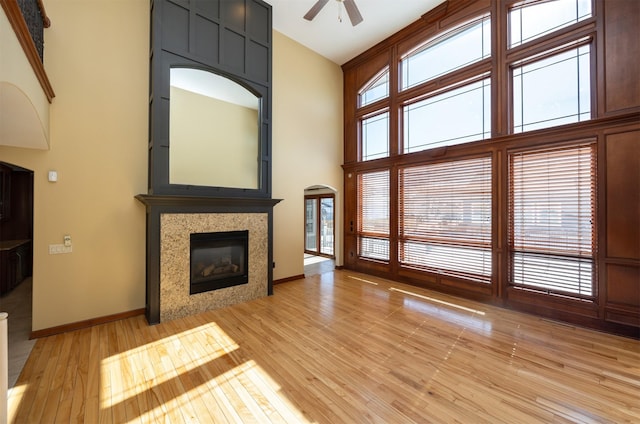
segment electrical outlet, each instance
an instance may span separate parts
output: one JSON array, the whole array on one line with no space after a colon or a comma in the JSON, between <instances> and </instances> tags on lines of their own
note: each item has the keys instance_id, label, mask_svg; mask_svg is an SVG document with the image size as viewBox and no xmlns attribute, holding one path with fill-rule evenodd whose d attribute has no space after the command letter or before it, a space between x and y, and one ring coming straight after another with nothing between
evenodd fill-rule
<instances>
[{"instance_id":1,"label":"electrical outlet","mask_svg":"<svg viewBox=\"0 0 640 424\"><path fill-rule=\"evenodd\" d=\"M71 236L69 235L64 235L63 239L64 241L64 246L66 247L70 247L71 245Z\"/></svg>"},{"instance_id":2,"label":"electrical outlet","mask_svg":"<svg viewBox=\"0 0 640 424\"><path fill-rule=\"evenodd\" d=\"M61 254L72 253L72 247L70 246L66 246L63 244L52 244L50 245L49 246L49 254L53 255L54 254Z\"/></svg>"}]
</instances>

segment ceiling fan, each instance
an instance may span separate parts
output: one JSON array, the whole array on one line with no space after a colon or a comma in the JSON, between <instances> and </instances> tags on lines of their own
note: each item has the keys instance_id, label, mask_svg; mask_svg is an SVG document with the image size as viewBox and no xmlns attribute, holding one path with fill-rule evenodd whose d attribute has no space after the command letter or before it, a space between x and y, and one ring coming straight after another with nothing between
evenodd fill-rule
<instances>
[{"instance_id":1,"label":"ceiling fan","mask_svg":"<svg viewBox=\"0 0 640 424\"><path fill-rule=\"evenodd\" d=\"M362 22L363 18L358 9L356 5L354 0L335 0L338 2L343 4L353 26L355 26ZM304 19L311 21L328 2L330 0L318 0L304 16Z\"/></svg>"}]
</instances>

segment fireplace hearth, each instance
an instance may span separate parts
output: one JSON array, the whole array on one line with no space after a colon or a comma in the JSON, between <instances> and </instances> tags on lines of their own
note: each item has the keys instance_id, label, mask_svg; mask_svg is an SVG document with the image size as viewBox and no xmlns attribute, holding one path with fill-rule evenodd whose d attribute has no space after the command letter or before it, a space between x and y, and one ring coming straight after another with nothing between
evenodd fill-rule
<instances>
[{"instance_id":1,"label":"fireplace hearth","mask_svg":"<svg viewBox=\"0 0 640 424\"><path fill-rule=\"evenodd\" d=\"M194 233L190 234L190 295L234 286L248 283L248 240L249 234L247 230L241 231Z\"/></svg>"}]
</instances>

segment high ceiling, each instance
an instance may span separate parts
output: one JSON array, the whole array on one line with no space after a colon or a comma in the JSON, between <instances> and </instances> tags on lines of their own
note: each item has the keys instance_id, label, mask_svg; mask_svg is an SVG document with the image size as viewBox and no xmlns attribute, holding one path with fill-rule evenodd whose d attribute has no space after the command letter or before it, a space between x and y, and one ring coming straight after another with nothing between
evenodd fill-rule
<instances>
[{"instance_id":1,"label":"high ceiling","mask_svg":"<svg viewBox=\"0 0 640 424\"><path fill-rule=\"evenodd\" d=\"M302 18L317 0L264 0L273 6L273 28L336 63L341 65L418 19L425 13L445 0L355 0L364 21L353 28L342 3L337 0L330 0L311 22ZM342 16L342 22L338 19Z\"/></svg>"}]
</instances>

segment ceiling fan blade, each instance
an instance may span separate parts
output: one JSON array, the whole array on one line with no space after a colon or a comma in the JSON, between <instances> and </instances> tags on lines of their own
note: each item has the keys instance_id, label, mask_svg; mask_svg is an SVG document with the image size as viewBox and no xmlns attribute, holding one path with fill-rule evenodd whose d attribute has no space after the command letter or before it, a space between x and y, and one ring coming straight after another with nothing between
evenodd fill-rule
<instances>
[{"instance_id":1,"label":"ceiling fan blade","mask_svg":"<svg viewBox=\"0 0 640 424\"><path fill-rule=\"evenodd\" d=\"M329 0L318 0L304 16L304 20L305 19L310 21L313 20L322 8L326 5Z\"/></svg>"},{"instance_id":2,"label":"ceiling fan blade","mask_svg":"<svg viewBox=\"0 0 640 424\"><path fill-rule=\"evenodd\" d=\"M363 21L363 18L358 9L356 5L354 0L344 0L343 2L348 15L350 19L353 26L357 25Z\"/></svg>"}]
</instances>

